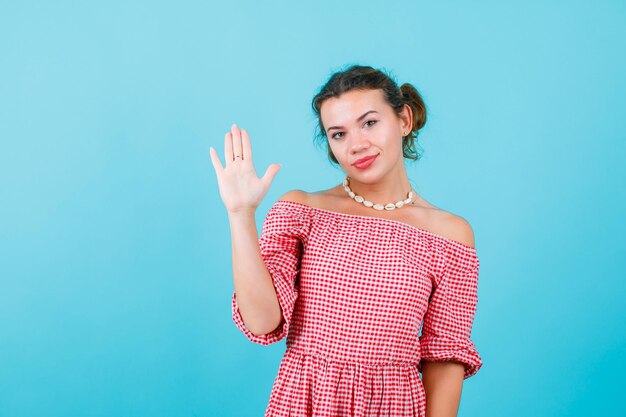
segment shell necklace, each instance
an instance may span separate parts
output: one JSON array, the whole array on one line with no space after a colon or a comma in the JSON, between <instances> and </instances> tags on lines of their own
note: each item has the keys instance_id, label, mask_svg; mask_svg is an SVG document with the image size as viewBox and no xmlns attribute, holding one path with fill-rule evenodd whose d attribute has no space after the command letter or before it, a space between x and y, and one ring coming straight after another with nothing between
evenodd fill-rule
<instances>
[{"instance_id":1,"label":"shell necklace","mask_svg":"<svg viewBox=\"0 0 626 417\"><path fill-rule=\"evenodd\" d=\"M402 206L410 204L414 194L412 190L408 192L408 196L406 199L398 201L394 203L389 203L385 205L380 204L376 204L370 201L366 200L361 196L355 194L349 186L349 176L345 176L347 177L343 180L343 185L345 190L351 198L367 207L370 207L376 210L393 210L397 208L401 208Z\"/></svg>"}]
</instances>

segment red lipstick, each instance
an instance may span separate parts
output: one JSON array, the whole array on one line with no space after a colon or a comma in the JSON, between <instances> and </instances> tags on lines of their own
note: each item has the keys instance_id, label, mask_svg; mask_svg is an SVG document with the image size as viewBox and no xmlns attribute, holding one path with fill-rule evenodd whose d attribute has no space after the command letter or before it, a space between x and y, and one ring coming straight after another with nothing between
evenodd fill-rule
<instances>
[{"instance_id":1,"label":"red lipstick","mask_svg":"<svg viewBox=\"0 0 626 417\"><path fill-rule=\"evenodd\" d=\"M365 169L369 167L374 161L378 155L379 154L375 155L374 155L362 158L354 162L352 165L360 169Z\"/></svg>"}]
</instances>

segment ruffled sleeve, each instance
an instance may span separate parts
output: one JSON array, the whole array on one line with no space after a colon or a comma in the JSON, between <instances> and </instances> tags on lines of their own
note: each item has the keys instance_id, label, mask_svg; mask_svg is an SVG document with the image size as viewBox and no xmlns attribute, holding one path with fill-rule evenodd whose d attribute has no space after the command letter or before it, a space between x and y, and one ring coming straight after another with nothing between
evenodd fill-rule
<instances>
[{"instance_id":1,"label":"ruffled sleeve","mask_svg":"<svg viewBox=\"0 0 626 417\"><path fill-rule=\"evenodd\" d=\"M232 315L234 323L247 337L250 341L263 345L268 345L280 341L287 335L298 294L296 279L300 270L300 263L304 244L310 228L310 214L306 209L306 205L293 203L283 200L278 200L269 210L264 222L259 240L260 249L263 260L272 278L284 319L280 326L272 332L259 336L255 335L246 327L239 311L235 291L232 295Z\"/></svg>"},{"instance_id":2,"label":"ruffled sleeve","mask_svg":"<svg viewBox=\"0 0 626 417\"><path fill-rule=\"evenodd\" d=\"M465 366L464 380L476 374L482 365L482 360L474 344L470 339L473 321L477 305L478 275L480 262L476 254L476 249L454 241L447 240L442 244L441 259L442 267L436 279L424 320L420 341L421 359L428 361L443 361L450 360L460 362ZM421 361L417 368L421 373Z\"/></svg>"}]
</instances>

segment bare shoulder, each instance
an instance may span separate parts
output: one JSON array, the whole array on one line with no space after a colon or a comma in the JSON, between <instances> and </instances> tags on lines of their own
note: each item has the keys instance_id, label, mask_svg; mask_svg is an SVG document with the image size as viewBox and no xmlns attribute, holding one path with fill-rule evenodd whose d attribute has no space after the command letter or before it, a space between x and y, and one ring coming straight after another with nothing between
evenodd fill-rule
<instances>
[{"instance_id":1,"label":"bare shoulder","mask_svg":"<svg viewBox=\"0 0 626 417\"><path fill-rule=\"evenodd\" d=\"M471 226L467 220L461 216L441 210L440 219L440 223L443 235L450 239L471 247L475 247L475 242L473 230Z\"/></svg>"},{"instance_id":2,"label":"bare shoulder","mask_svg":"<svg viewBox=\"0 0 626 417\"><path fill-rule=\"evenodd\" d=\"M309 198L309 193L298 189L294 189L296 190L291 190L283 194L278 200L282 200L289 201L304 204L308 204Z\"/></svg>"},{"instance_id":3,"label":"bare shoulder","mask_svg":"<svg viewBox=\"0 0 626 417\"><path fill-rule=\"evenodd\" d=\"M296 202L313 206L324 206L333 203L332 198L336 198L344 195L337 192L337 187L332 188L308 193L299 189L292 190L287 192L280 197L280 200L284 200ZM342 187L341 191L343 191Z\"/></svg>"},{"instance_id":4,"label":"bare shoulder","mask_svg":"<svg viewBox=\"0 0 626 417\"><path fill-rule=\"evenodd\" d=\"M418 214L418 218L421 224L427 229L447 238L471 247L475 247L474 234L471 226L467 220L461 216L455 214L438 207L431 203L425 200L422 196L418 195L415 204Z\"/></svg>"}]
</instances>

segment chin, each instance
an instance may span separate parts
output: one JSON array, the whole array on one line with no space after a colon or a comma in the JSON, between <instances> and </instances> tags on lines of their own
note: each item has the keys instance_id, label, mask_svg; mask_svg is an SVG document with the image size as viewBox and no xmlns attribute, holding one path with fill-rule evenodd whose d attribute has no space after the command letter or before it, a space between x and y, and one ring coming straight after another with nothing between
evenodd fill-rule
<instances>
[{"instance_id":1,"label":"chin","mask_svg":"<svg viewBox=\"0 0 626 417\"><path fill-rule=\"evenodd\" d=\"M370 184L371 183L375 183L381 179L381 175L373 170L366 170L365 172L361 172L354 168L353 167L353 171L347 173L346 175L350 176L350 177L355 179L362 183Z\"/></svg>"}]
</instances>

